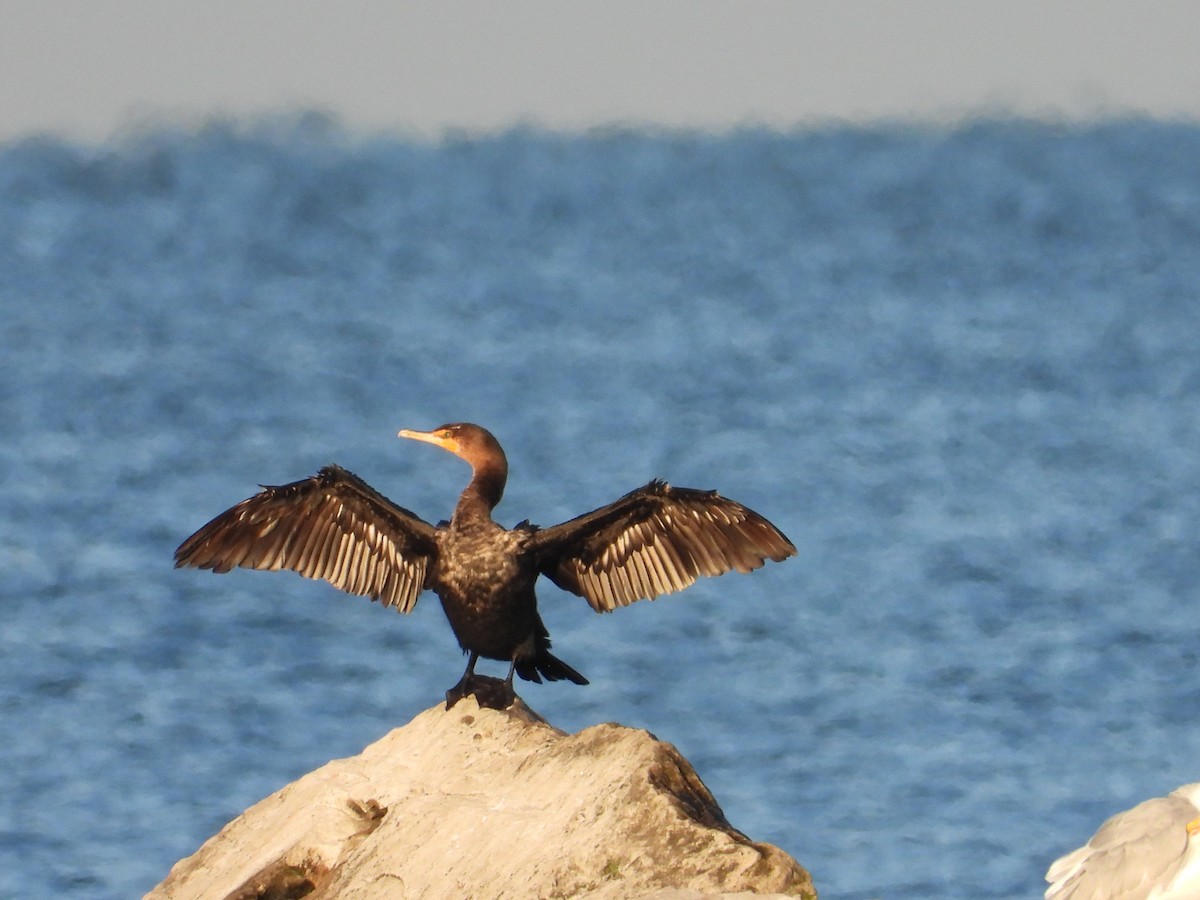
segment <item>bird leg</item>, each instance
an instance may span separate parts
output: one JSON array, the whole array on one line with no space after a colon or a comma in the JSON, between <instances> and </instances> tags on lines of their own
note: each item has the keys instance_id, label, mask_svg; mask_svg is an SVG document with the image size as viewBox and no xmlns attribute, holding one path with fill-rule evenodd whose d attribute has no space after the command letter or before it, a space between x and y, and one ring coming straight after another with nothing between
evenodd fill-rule
<instances>
[{"instance_id":1,"label":"bird leg","mask_svg":"<svg viewBox=\"0 0 1200 900\"><path fill-rule=\"evenodd\" d=\"M507 676L503 681L485 676L476 676L473 692L480 707L501 710L509 708L517 699L513 685L513 680L515 669L515 659Z\"/></svg>"},{"instance_id":2,"label":"bird leg","mask_svg":"<svg viewBox=\"0 0 1200 900\"><path fill-rule=\"evenodd\" d=\"M465 671L458 683L446 692L446 710L450 709L460 700L474 691L474 684L476 680L474 668L478 658L478 653L472 651Z\"/></svg>"},{"instance_id":3,"label":"bird leg","mask_svg":"<svg viewBox=\"0 0 1200 900\"><path fill-rule=\"evenodd\" d=\"M503 710L511 706L517 697L512 683L515 671L515 659L505 680L474 674L474 667L478 659L478 654L472 651L466 670L458 683L446 692L446 710L450 709L460 700L469 695L474 695L480 708L488 708Z\"/></svg>"},{"instance_id":4,"label":"bird leg","mask_svg":"<svg viewBox=\"0 0 1200 900\"><path fill-rule=\"evenodd\" d=\"M446 710L450 709L460 700L469 695L474 695L479 707L501 710L509 708L516 701L516 694L512 684L515 671L515 659L510 669L508 675L503 681L490 677L476 675L473 670L479 654L471 652L467 668L463 676L457 684L446 692Z\"/></svg>"}]
</instances>

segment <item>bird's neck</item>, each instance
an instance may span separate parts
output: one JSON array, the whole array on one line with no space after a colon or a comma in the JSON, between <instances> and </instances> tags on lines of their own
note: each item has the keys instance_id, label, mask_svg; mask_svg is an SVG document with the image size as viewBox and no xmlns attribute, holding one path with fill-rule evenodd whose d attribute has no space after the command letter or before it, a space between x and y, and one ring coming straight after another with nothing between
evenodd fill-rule
<instances>
[{"instance_id":1,"label":"bird's neck","mask_svg":"<svg viewBox=\"0 0 1200 900\"><path fill-rule=\"evenodd\" d=\"M506 466L489 463L473 466L473 477L460 496L455 512L455 518L459 519L465 515L476 517L482 516L490 518L491 512L502 498L507 478Z\"/></svg>"}]
</instances>

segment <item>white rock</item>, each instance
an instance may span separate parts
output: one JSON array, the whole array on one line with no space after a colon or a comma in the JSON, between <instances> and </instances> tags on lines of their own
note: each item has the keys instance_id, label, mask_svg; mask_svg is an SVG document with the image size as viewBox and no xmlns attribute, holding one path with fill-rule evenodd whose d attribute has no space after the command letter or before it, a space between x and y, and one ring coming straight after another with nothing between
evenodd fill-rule
<instances>
[{"instance_id":1,"label":"white rock","mask_svg":"<svg viewBox=\"0 0 1200 900\"><path fill-rule=\"evenodd\" d=\"M505 712L479 708L470 696L448 712L438 705L350 758L332 761L253 806L173 868L166 879L146 896L157 900L299 897L365 900L377 898L648 898L671 900L748 895L816 896L807 872L778 847L753 842L729 826L713 797L678 750L645 732L607 723L568 735L548 725L520 702Z\"/></svg>"}]
</instances>

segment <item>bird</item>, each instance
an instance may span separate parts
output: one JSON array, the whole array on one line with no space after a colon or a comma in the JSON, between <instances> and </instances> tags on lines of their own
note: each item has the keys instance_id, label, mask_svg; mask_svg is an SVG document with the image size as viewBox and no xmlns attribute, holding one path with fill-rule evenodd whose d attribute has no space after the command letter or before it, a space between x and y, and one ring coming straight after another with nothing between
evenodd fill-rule
<instances>
[{"instance_id":1,"label":"bird","mask_svg":"<svg viewBox=\"0 0 1200 900\"><path fill-rule=\"evenodd\" d=\"M1167 796L1152 798L1109 818L1086 844L1052 863L1045 877L1050 884L1044 893L1045 900L1195 900L1200 894L1200 782L1178 787Z\"/></svg>"},{"instance_id":2,"label":"bird","mask_svg":"<svg viewBox=\"0 0 1200 900\"><path fill-rule=\"evenodd\" d=\"M583 675L551 653L551 639L537 609L535 583L542 574L561 589L580 596L599 614L685 588L702 576L751 571L796 554L796 547L780 530L756 512L713 491L674 487L657 478L602 507L545 529L524 521L507 530L491 518L508 482L508 461L494 434L476 424L456 421L428 431L400 430L396 436L434 445L469 463L473 472L448 522L431 523L391 501L348 470L329 464L308 478L262 490L215 517L180 544L174 564L226 573L237 567L265 570L290 570L408 614L425 588L435 592L468 663L461 680L446 692L446 709L471 694L482 707L505 709L515 701L514 674L533 682L566 680L581 686L589 683ZM474 673L480 657L510 663L504 682Z\"/></svg>"}]
</instances>

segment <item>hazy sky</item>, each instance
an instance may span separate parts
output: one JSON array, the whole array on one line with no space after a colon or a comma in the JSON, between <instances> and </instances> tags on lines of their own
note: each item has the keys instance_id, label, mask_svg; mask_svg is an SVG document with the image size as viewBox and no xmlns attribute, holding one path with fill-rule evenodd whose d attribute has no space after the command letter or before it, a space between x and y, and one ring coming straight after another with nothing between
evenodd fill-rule
<instances>
[{"instance_id":1,"label":"hazy sky","mask_svg":"<svg viewBox=\"0 0 1200 900\"><path fill-rule=\"evenodd\" d=\"M89 139L104 139L149 121L188 121L219 114L243 117L312 107L331 113L351 127L437 134L447 128L493 129L520 121L573 129L614 122L721 128L747 122L787 125L832 119L943 118L997 111L1076 118L1127 112L1200 119L1200 3L1138 0L833 2L794 0L572 0L407 2L395 0L0 0L0 139L49 130Z\"/></svg>"}]
</instances>

